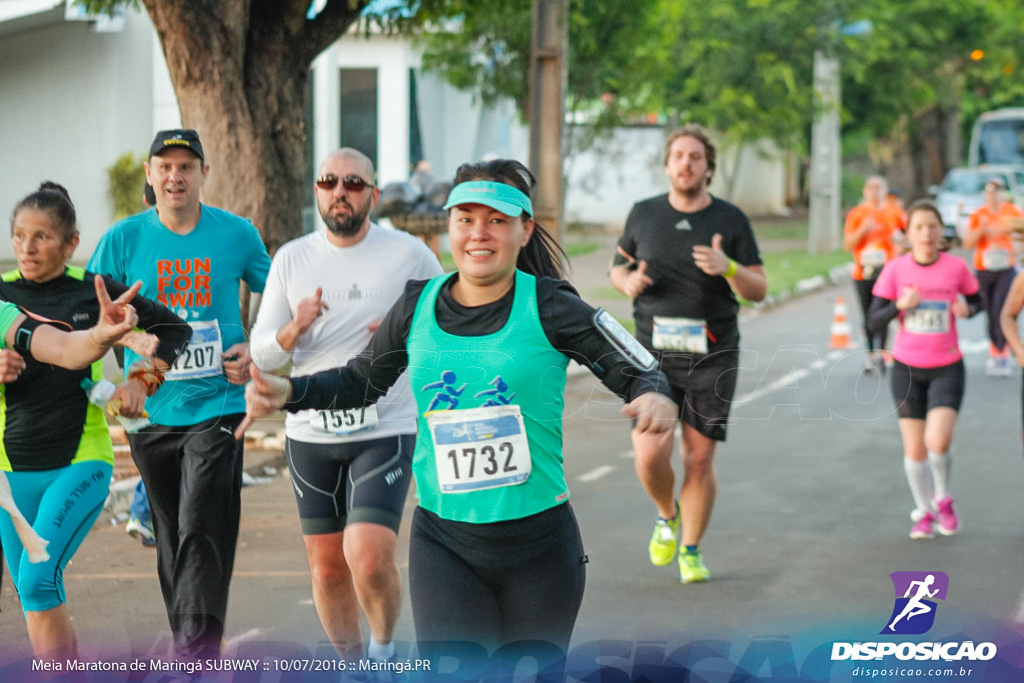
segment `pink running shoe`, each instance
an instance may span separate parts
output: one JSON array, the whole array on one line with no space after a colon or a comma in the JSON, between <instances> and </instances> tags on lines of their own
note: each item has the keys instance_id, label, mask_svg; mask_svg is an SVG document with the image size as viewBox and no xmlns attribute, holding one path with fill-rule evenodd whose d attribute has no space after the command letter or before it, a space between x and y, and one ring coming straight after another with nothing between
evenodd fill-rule
<instances>
[{"instance_id":1,"label":"pink running shoe","mask_svg":"<svg viewBox=\"0 0 1024 683\"><path fill-rule=\"evenodd\" d=\"M930 510L923 513L915 512L911 517L918 519L910 532L910 538L915 539L930 539L934 538L933 524L936 520L935 516Z\"/></svg>"},{"instance_id":2,"label":"pink running shoe","mask_svg":"<svg viewBox=\"0 0 1024 683\"><path fill-rule=\"evenodd\" d=\"M953 509L953 501L952 497L948 496L943 499L936 502L936 506L938 513L938 530L940 534L947 536L953 535L957 533L959 525L958 518Z\"/></svg>"}]
</instances>

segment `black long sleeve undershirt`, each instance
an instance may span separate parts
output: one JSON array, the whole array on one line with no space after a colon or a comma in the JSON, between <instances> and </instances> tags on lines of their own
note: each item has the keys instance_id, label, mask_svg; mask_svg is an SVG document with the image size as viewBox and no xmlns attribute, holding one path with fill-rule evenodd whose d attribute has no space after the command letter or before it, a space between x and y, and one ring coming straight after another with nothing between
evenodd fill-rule
<instances>
[{"instance_id":1,"label":"black long sleeve undershirt","mask_svg":"<svg viewBox=\"0 0 1024 683\"><path fill-rule=\"evenodd\" d=\"M284 407L291 412L307 409L343 409L372 404L387 392L408 364L406 345L414 312L427 281L410 281L401 300L390 310L366 348L344 367L290 380L293 399ZM538 309L542 328L553 347L592 371L606 387L627 401L652 390L669 396L668 381L657 368L646 371L641 370L624 358L596 329L592 321L595 310L583 301L569 283L551 278L537 278ZM496 332L504 326L511 312L514 295L514 288L499 300L483 306L468 308L457 303L449 293L453 278L442 289L437 299L435 314L440 327L449 334L461 336L482 336Z\"/></svg>"}]
</instances>

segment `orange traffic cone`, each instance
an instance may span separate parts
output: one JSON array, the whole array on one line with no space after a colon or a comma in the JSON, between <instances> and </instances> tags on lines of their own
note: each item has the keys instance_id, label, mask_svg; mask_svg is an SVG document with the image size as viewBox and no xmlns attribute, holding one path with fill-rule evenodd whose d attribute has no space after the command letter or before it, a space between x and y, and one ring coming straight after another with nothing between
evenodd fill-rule
<instances>
[{"instance_id":1,"label":"orange traffic cone","mask_svg":"<svg viewBox=\"0 0 1024 683\"><path fill-rule=\"evenodd\" d=\"M850 348L852 344L851 335L851 328L847 318L847 309L843 298L841 296L836 299L831 330L830 349L841 349Z\"/></svg>"}]
</instances>

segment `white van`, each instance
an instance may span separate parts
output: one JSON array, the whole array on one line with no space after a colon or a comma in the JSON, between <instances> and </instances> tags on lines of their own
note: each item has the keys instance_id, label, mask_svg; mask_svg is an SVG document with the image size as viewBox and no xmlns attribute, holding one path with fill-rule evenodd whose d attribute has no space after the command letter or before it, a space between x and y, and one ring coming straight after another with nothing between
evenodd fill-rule
<instances>
[{"instance_id":1,"label":"white van","mask_svg":"<svg viewBox=\"0 0 1024 683\"><path fill-rule=\"evenodd\" d=\"M973 127L968 152L968 167L988 164L1008 164L1024 166L1024 108L1005 108L987 112L979 116Z\"/></svg>"}]
</instances>

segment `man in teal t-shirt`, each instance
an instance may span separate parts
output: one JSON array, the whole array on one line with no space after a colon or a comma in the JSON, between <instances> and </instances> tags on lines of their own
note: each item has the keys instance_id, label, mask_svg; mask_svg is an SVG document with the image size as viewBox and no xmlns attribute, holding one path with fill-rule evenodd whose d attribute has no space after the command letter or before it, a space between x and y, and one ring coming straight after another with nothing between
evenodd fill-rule
<instances>
[{"instance_id":1,"label":"man in teal t-shirt","mask_svg":"<svg viewBox=\"0 0 1024 683\"><path fill-rule=\"evenodd\" d=\"M147 373L146 379L160 386L145 404L153 425L129 437L132 453L150 497L158 556L158 575L177 651L186 657L218 657L223 630L238 531L243 447L232 433L243 417L249 353L239 309L239 282L245 282L253 292L262 292L271 260L251 221L200 203L200 191L209 171L198 134L190 128L158 132L152 144L145 173L156 194L156 207L116 223L102 238L87 268L125 282L143 281L143 295L163 303L193 327L192 342L162 379ZM124 368L146 371L146 360L127 350Z\"/></svg>"}]
</instances>

